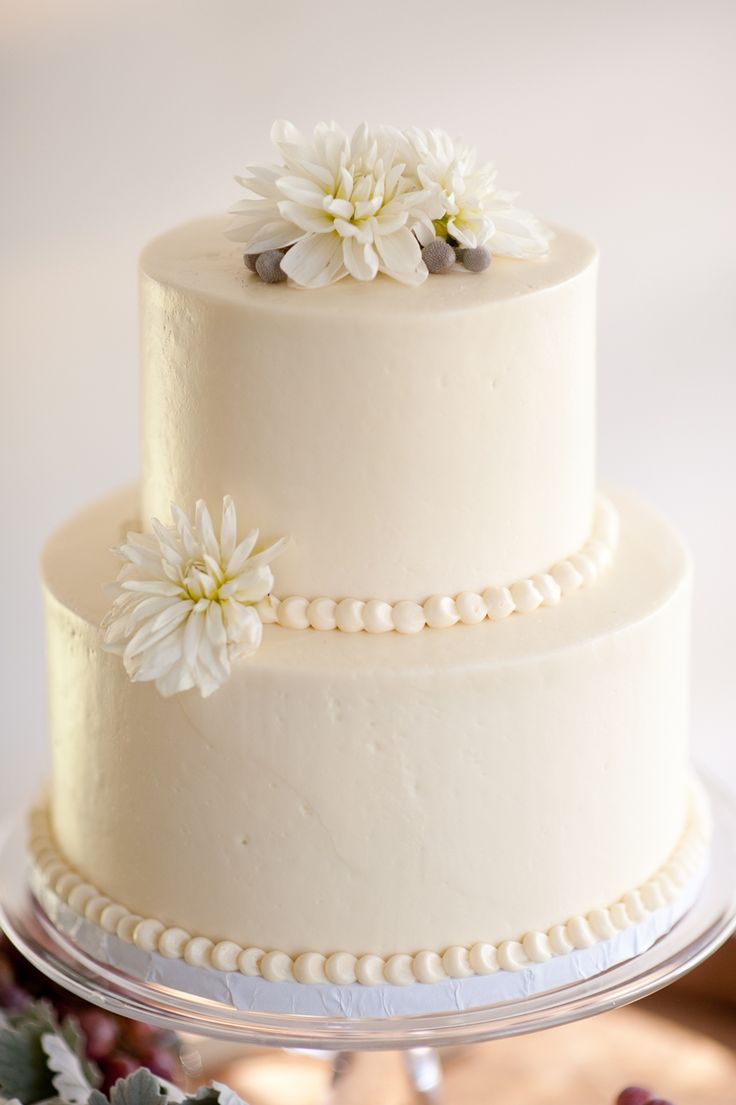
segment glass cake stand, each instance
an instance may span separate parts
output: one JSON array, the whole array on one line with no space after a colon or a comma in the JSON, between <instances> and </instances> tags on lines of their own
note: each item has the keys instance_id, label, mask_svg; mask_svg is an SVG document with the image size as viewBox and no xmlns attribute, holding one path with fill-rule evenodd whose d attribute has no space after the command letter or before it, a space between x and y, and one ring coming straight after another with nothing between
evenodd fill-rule
<instances>
[{"instance_id":1,"label":"glass cake stand","mask_svg":"<svg viewBox=\"0 0 736 1105\"><path fill-rule=\"evenodd\" d=\"M711 861L700 896L688 913L647 951L586 980L526 997L465 1010L385 1018L359 1018L244 1012L227 1005L136 979L93 959L55 929L29 891L26 880L23 821L19 817L7 830L0 846L0 926L22 954L47 977L90 1002L124 1016L185 1033L260 1046L333 1053L333 1084L329 1100L334 1105L343 1100L356 1101L353 1071L359 1052L403 1050L408 1081L418 1099L436 1103L440 1097L441 1065L435 1048L464 1045L539 1031L612 1010L643 998L675 981L709 957L736 929L736 801L718 783L706 782L715 822Z\"/></svg>"}]
</instances>

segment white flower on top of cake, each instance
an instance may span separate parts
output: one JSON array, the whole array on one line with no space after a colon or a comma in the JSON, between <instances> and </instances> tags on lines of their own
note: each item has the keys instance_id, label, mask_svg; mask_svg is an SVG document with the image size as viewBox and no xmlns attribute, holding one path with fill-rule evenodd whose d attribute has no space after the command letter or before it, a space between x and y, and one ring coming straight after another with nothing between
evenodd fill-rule
<instances>
[{"instance_id":1,"label":"white flower on top of cake","mask_svg":"<svg viewBox=\"0 0 736 1105\"><path fill-rule=\"evenodd\" d=\"M423 130L411 127L404 135L407 147L403 155L407 163L407 169L415 178L414 188L429 193L433 202L426 205L431 211L431 221L424 219L416 229L423 245L430 241L438 231L454 240L458 246L473 249L488 245L493 254L514 258L527 258L541 256L548 252L551 233L533 214L515 206L516 194L498 190L495 185L496 171L491 164L478 165L476 152L474 148L440 130Z\"/></svg>"},{"instance_id":2,"label":"white flower on top of cake","mask_svg":"<svg viewBox=\"0 0 736 1105\"><path fill-rule=\"evenodd\" d=\"M240 202L231 211L236 217L226 235L243 244L248 255L289 248L280 263L281 270L298 285L314 288L328 285L350 274L359 281L370 281L380 272L406 284L417 285L428 277L418 241L412 230L427 213L420 210L430 196L408 178L399 152L403 145L399 133L384 127L373 131L363 123L350 138L334 123L319 123L310 137L305 137L291 123L280 121L273 124L271 139L283 158L282 166L253 166L249 177L236 179L258 197Z\"/></svg>"},{"instance_id":3,"label":"white flower on top of cake","mask_svg":"<svg viewBox=\"0 0 736 1105\"><path fill-rule=\"evenodd\" d=\"M231 496L224 497L219 537L215 532L210 514L203 501L197 501L193 523L176 504L171 505L172 525L153 520L153 533L128 533L126 543L115 551L124 562L113 588L116 598L102 625L105 647L120 654L131 681L153 681L164 697L196 687L205 698L227 681L233 661L251 656L261 644L262 621L254 605L270 594L274 581L270 564L288 544L285 538L257 552L258 530L252 530L238 543L235 507Z\"/></svg>"}]
</instances>

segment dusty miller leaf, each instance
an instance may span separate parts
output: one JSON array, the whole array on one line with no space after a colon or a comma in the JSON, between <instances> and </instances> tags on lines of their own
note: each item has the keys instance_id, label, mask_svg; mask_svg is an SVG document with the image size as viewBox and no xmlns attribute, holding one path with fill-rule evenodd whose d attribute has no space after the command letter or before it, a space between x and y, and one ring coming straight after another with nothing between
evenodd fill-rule
<instances>
[{"instance_id":1,"label":"dusty miller leaf","mask_svg":"<svg viewBox=\"0 0 736 1105\"><path fill-rule=\"evenodd\" d=\"M123 1080L118 1081L112 1089L110 1095L111 1105L166 1105L168 1098L166 1091L162 1088L158 1080L148 1070L140 1069Z\"/></svg>"},{"instance_id":2,"label":"dusty miller leaf","mask_svg":"<svg viewBox=\"0 0 736 1105\"><path fill-rule=\"evenodd\" d=\"M16 1098L24 1105L30 1105L57 1096L48 1067L41 1040L45 1033L56 1032L58 1027L50 1007L40 1003L21 1015L6 1018L6 1023L0 1027L0 1095L6 1098Z\"/></svg>"},{"instance_id":3,"label":"dusty miller leaf","mask_svg":"<svg viewBox=\"0 0 736 1105\"><path fill-rule=\"evenodd\" d=\"M67 1018L61 1023L59 1034L70 1050L79 1060L83 1074L89 1083L91 1088L95 1088L99 1086L101 1080L97 1068L87 1060L85 1052L85 1037L78 1024L73 1018Z\"/></svg>"},{"instance_id":4,"label":"dusty miller leaf","mask_svg":"<svg viewBox=\"0 0 736 1105\"><path fill-rule=\"evenodd\" d=\"M212 1087L218 1094L219 1105L245 1105L245 1103L232 1089L221 1083L217 1082L213 1082Z\"/></svg>"},{"instance_id":5,"label":"dusty miller leaf","mask_svg":"<svg viewBox=\"0 0 736 1105\"><path fill-rule=\"evenodd\" d=\"M184 1100L183 1105L219 1105L219 1095L216 1089L212 1086L208 1087L204 1086L198 1089L195 1094L187 1095Z\"/></svg>"},{"instance_id":6,"label":"dusty miller leaf","mask_svg":"<svg viewBox=\"0 0 736 1105\"><path fill-rule=\"evenodd\" d=\"M47 1058L49 1068L52 1073L52 1081L59 1097L70 1105L85 1105L93 1088L85 1074L79 1056L74 1052L65 1038L60 1034L47 1033L42 1038L42 1045Z\"/></svg>"},{"instance_id":7,"label":"dusty miller leaf","mask_svg":"<svg viewBox=\"0 0 736 1105\"><path fill-rule=\"evenodd\" d=\"M82 1077L88 1082L88 1089L99 1083L97 1074L84 1058L81 1035L72 1020L65 1020L60 1026L51 1006L44 1002L38 1002L19 1013L5 1016L0 1024L0 1096L18 1099L24 1105L59 1101L60 1088L54 1084L54 1072L50 1066L44 1043L45 1036L61 1041L60 1047L76 1058Z\"/></svg>"}]
</instances>

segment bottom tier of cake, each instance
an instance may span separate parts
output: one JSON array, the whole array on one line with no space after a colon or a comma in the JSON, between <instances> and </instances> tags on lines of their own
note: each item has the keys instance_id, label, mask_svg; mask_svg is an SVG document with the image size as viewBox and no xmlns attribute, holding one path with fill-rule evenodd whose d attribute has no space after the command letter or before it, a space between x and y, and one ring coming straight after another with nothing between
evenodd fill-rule
<instances>
[{"instance_id":1,"label":"bottom tier of cake","mask_svg":"<svg viewBox=\"0 0 736 1105\"><path fill-rule=\"evenodd\" d=\"M45 806L32 811L29 823L31 846L30 883L35 896L51 923L94 961L114 967L130 977L244 1010L344 1016L387 1016L463 1009L515 1000L592 977L644 952L680 920L696 900L706 877L711 818L706 793L694 779L686 828L668 862L643 885L628 892L620 901L554 927L548 934L528 933L522 941L506 941L495 947L481 942L470 948L451 947L442 954L425 950L414 955L398 953L388 958L307 952L293 959L281 952L245 949L228 940L215 943L175 927L165 928L156 918L141 918L103 895L66 864L54 843ZM418 981L434 985L411 986Z\"/></svg>"},{"instance_id":2,"label":"bottom tier of cake","mask_svg":"<svg viewBox=\"0 0 736 1105\"><path fill-rule=\"evenodd\" d=\"M334 983L432 981L495 969L500 948L511 969L608 938L688 881L688 860L673 855L686 830L688 806L687 691L689 567L677 535L649 508L625 496L613 496L621 518L621 540L613 563L597 583L533 614L407 636L354 634L266 627L262 648L209 700L191 692L164 700L151 684L130 684L119 658L102 651L98 626L107 604L102 586L117 570L109 549L136 520L137 496L127 491L94 506L57 532L45 553L53 765L46 847L34 843L38 865L72 908L144 950L271 979Z\"/></svg>"}]
</instances>

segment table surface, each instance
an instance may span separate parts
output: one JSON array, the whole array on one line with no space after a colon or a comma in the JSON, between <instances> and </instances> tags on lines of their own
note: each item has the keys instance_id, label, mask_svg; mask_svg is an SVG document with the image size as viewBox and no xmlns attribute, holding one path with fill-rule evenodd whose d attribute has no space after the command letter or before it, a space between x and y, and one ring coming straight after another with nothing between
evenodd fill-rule
<instances>
[{"instance_id":1,"label":"table surface","mask_svg":"<svg viewBox=\"0 0 736 1105\"><path fill-rule=\"evenodd\" d=\"M732 1105L736 1100L736 1055L733 1048L694 1029L678 1025L656 1013L634 1007L525 1037L512 1038L451 1051L444 1057L445 1105L590 1105L611 1105L625 1084L643 1084L681 1105ZM293 1054L281 1056L271 1051L253 1051L250 1055L219 1065L211 1074L232 1087L252 1105L266 1105L276 1099L286 1105L321 1105L328 1085L328 1064L311 1057ZM398 1052L379 1056L363 1053L356 1058L366 1066L357 1105L374 1098L384 1105L409 1105ZM366 1082L371 1078L380 1083L375 1089ZM736 1013L731 1027L736 1031Z\"/></svg>"},{"instance_id":2,"label":"table surface","mask_svg":"<svg viewBox=\"0 0 736 1105\"><path fill-rule=\"evenodd\" d=\"M610 1105L625 1084L644 1084L678 1105L736 1105L736 940L731 941L707 963L667 990L633 1006L540 1033L444 1052L445 1105L603 1105ZM317 1105L323 1101L329 1075L328 1064L308 1056L253 1049L236 1056L234 1052L212 1051L207 1076L220 1078L247 1099L250 1105L266 1105L277 1098L283 1105ZM380 1078L380 1105L409 1105L399 1054L386 1053L377 1068L375 1055L366 1058L365 1078ZM370 1098L371 1088L364 1080L357 1105Z\"/></svg>"}]
</instances>

